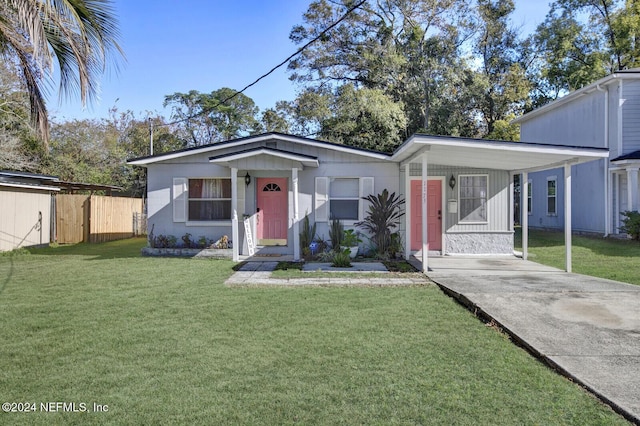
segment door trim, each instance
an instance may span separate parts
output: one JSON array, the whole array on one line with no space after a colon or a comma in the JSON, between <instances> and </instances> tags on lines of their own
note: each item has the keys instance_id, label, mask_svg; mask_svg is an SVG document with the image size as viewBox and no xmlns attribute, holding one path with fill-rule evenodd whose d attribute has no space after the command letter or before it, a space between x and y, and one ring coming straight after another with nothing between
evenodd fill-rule
<instances>
[{"instance_id":1,"label":"door trim","mask_svg":"<svg viewBox=\"0 0 640 426\"><path fill-rule=\"evenodd\" d=\"M262 191L262 182L270 180L275 180L283 182L286 186L285 191L281 191L287 195L283 197L286 199L286 210L285 229L286 229L285 233L288 237L289 227L289 178L280 176L270 176L265 177L256 177L256 207L259 208L259 198ZM259 228L257 224L256 229L256 241L257 245L266 246L288 246L288 238L259 238L258 234ZM260 219L258 215L258 220Z\"/></svg>"},{"instance_id":2,"label":"door trim","mask_svg":"<svg viewBox=\"0 0 640 426\"><path fill-rule=\"evenodd\" d=\"M426 181L440 181L441 187L441 203L442 209L441 232L441 247L440 251L443 256L445 254L446 240L445 236L446 224L446 215L448 214L446 210L446 191L445 182L448 178L444 176L428 176ZM405 200L406 210L405 215L408 211L409 225L411 227L411 213L412 209L411 200L411 187L413 181L421 181L421 176L410 176L408 188L409 188L409 192L408 197L405 193ZM410 228L405 231L406 236L404 237L410 236ZM411 245L409 243L409 250L414 253L417 251L410 249Z\"/></svg>"}]
</instances>

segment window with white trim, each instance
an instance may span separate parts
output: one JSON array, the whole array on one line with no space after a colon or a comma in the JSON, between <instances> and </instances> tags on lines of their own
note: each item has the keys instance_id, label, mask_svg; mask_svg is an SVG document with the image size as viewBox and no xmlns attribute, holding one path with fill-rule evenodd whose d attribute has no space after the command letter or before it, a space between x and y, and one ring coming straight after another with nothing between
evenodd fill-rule
<instances>
[{"instance_id":1,"label":"window with white trim","mask_svg":"<svg viewBox=\"0 0 640 426\"><path fill-rule=\"evenodd\" d=\"M360 191L359 178L330 178L329 195L329 205L330 219L349 220L359 220L359 195Z\"/></svg>"},{"instance_id":2,"label":"window with white trim","mask_svg":"<svg viewBox=\"0 0 640 426\"><path fill-rule=\"evenodd\" d=\"M231 220L231 179L227 178L200 178L196 179L189 179L188 186L188 221L204 221L227 220Z\"/></svg>"},{"instance_id":3,"label":"window with white trim","mask_svg":"<svg viewBox=\"0 0 640 426\"><path fill-rule=\"evenodd\" d=\"M552 176L547 178L547 215L552 216L557 215L557 180L556 176Z\"/></svg>"},{"instance_id":4,"label":"window with white trim","mask_svg":"<svg viewBox=\"0 0 640 426\"><path fill-rule=\"evenodd\" d=\"M459 175L459 200L460 205L459 212L459 219L461 223L486 223L488 219L487 210L488 175Z\"/></svg>"},{"instance_id":5,"label":"window with white trim","mask_svg":"<svg viewBox=\"0 0 640 426\"><path fill-rule=\"evenodd\" d=\"M316 222L327 222L334 218L345 221L345 224L352 224L359 220L363 220L369 207L369 202L362 198L374 194L374 177L334 177L316 176L315 181L314 206Z\"/></svg>"},{"instance_id":6,"label":"window with white trim","mask_svg":"<svg viewBox=\"0 0 640 426\"><path fill-rule=\"evenodd\" d=\"M532 196L532 181L528 179L527 186L527 208L528 210L527 212L530 216L532 213L532 201L533 197Z\"/></svg>"}]
</instances>

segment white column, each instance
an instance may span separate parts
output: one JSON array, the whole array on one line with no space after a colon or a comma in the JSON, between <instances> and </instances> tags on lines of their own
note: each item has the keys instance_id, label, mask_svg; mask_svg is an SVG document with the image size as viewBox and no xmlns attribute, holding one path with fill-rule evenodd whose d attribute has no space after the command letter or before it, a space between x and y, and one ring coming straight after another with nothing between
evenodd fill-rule
<instances>
[{"instance_id":1,"label":"white column","mask_svg":"<svg viewBox=\"0 0 640 426\"><path fill-rule=\"evenodd\" d=\"M617 172L614 173L615 182L616 202L616 206L614 219L615 229L615 233L619 235L620 221L621 200L620 181L620 174Z\"/></svg>"},{"instance_id":2,"label":"white column","mask_svg":"<svg viewBox=\"0 0 640 426\"><path fill-rule=\"evenodd\" d=\"M298 172L298 168L292 168L292 175L293 197L293 230L294 252L294 260L299 260L301 251L300 248L299 221L299 195Z\"/></svg>"},{"instance_id":3,"label":"white column","mask_svg":"<svg viewBox=\"0 0 640 426\"><path fill-rule=\"evenodd\" d=\"M521 183L520 181L521 189L521 206L520 210L521 218L522 246L523 260L527 260L528 256L528 173L524 171L521 175Z\"/></svg>"},{"instance_id":4,"label":"white column","mask_svg":"<svg viewBox=\"0 0 640 426\"><path fill-rule=\"evenodd\" d=\"M411 189L410 162L405 165L405 208L404 220L405 218L405 259L409 260L411 249L411 201L412 203L411 194Z\"/></svg>"},{"instance_id":5,"label":"white column","mask_svg":"<svg viewBox=\"0 0 640 426\"><path fill-rule=\"evenodd\" d=\"M421 192L422 226L422 273L428 273L428 225L427 216L428 212L427 203L427 192L428 184L427 165L428 159L426 153L422 154L421 181Z\"/></svg>"},{"instance_id":6,"label":"white column","mask_svg":"<svg viewBox=\"0 0 640 426\"><path fill-rule=\"evenodd\" d=\"M238 194L237 185L238 184L237 177L237 168L231 167L231 200L232 222L232 255L235 262L239 261L239 249L240 245L239 236L238 222L237 205Z\"/></svg>"},{"instance_id":7,"label":"white column","mask_svg":"<svg viewBox=\"0 0 640 426\"><path fill-rule=\"evenodd\" d=\"M633 211L638 211L639 208L638 203L638 175L639 167L633 167L631 168L627 168L627 179L628 201L628 210Z\"/></svg>"},{"instance_id":8,"label":"white column","mask_svg":"<svg viewBox=\"0 0 640 426\"><path fill-rule=\"evenodd\" d=\"M605 229L605 236L614 233L612 226L613 220L612 220L614 208L613 203L613 186L614 176L609 170L609 160L605 158L605 168L606 178L605 183L607 192L606 197L605 222L606 220Z\"/></svg>"},{"instance_id":9,"label":"white column","mask_svg":"<svg viewBox=\"0 0 640 426\"><path fill-rule=\"evenodd\" d=\"M565 198L564 202L565 212L564 211L565 219L565 268L566 272L572 272L572 203L571 194L572 196L571 187L571 165L565 162L564 169L564 188Z\"/></svg>"},{"instance_id":10,"label":"white column","mask_svg":"<svg viewBox=\"0 0 640 426\"><path fill-rule=\"evenodd\" d=\"M512 233L514 230L514 174L510 172L509 177L509 204L508 208L509 220L509 229Z\"/></svg>"}]
</instances>

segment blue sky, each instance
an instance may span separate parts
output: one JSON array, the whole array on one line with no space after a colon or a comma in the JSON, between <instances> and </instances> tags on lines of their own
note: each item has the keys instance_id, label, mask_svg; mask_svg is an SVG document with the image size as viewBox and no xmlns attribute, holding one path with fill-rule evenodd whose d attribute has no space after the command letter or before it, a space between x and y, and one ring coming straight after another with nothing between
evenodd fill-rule
<instances>
[{"instance_id":1,"label":"blue sky","mask_svg":"<svg viewBox=\"0 0 640 426\"><path fill-rule=\"evenodd\" d=\"M169 116L169 110L162 107L165 95L192 90L208 93L223 87L241 89L298 49L288 38L291 27L302 22L301 18L311 0L233 0L114 0L114 6L120 23L121 41L126 57L117 73L112 72L104 76L101 82L100 99L83 109L79 99L59 99L56 91L50 97L49 106L50 114L57 121L75 119L106 117L109 109L115 105L120 111L131 110L139 117L145 117L148 110ZM296 85L289 80L284 66L245 92L261 110L271 107L279 100L295 99ZM527 33L543 20L548 8L543 0L516 0L515 25L521 25Z\"/></svg>"}]
</instances>

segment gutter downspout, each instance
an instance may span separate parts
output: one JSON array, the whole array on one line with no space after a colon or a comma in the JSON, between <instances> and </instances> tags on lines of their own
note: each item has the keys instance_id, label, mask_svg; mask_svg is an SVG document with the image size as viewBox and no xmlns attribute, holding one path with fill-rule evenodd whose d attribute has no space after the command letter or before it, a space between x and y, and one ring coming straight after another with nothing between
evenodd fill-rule
<instances>
[{"instance_id":1,"label":"gutter downspout","mask_svg":"<svg viewBox=\"0 0 640 426\"><path fill-rule=\"evenodd\" d=\"M608 237L610 233L611 221L611 208L612 200L610 199L609 182L610 178L609 173L609 160L604 158L604 215L605 219L604 238ZM609 92L608 88L604 89L600 87L600 84L596 84L596 90L605 94L604 95L604 137L603 139L605 148L609 149L609 113L608 109L609 97Z\"/></svg>"}]
</instances>

